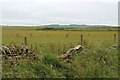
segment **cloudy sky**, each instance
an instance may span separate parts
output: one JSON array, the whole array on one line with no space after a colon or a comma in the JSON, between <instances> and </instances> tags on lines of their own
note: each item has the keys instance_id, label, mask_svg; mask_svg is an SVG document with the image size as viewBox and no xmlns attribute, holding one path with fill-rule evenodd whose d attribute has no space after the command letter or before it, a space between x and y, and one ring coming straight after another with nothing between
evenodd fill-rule
<instances>
[{"instance_id":1,"label":"cloudy sky","mask_svg":"<svg viewBox=\"0 0 120 80\"><path fill-rule=\"evenodd\" d=\"M117 25L118 23L118 1L120 0L2 0L1 5L2 6L1 10L2 18L0 18L2 22L2 24L9 25L35 25L52 24L69 24L73 23L82 24L93 24L110 25Z\"/></svg>"}]
</instances>

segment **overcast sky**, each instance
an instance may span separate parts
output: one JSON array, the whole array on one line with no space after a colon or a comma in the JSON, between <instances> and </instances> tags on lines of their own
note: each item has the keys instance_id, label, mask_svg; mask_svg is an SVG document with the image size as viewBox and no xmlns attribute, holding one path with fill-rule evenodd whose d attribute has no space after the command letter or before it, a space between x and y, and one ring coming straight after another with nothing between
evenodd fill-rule
<instances>
[{"instance_id":1,"label":"overcast sky","mask_svg":"<svg viewBox=\"0 0 120 80\"><path fill-rule=\"evenodd\" d=\"M2 24L11 25L34 25L51 24L69 24L73 23L80 24L93 24L110 25L117 25L118 23L118 1L120 0L2 0L2 7L1 11L2 15Z\"/></svg>"}]
</instances>

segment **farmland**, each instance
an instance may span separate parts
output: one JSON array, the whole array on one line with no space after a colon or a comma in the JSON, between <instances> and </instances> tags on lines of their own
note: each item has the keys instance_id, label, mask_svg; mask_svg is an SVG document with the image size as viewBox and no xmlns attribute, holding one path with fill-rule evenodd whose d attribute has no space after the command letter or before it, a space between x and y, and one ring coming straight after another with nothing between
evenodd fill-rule
<instances>
[{"instance_id":1,"label":"farmland","mask_svg":"<svg viewBox=\"0 0 120 80\"><path fill-rule=\"evenodd\" d=\"M32 78L30 77L37 78L64 78L68 77L81 78L117 78L118 76L118 48L115 48L111 46L113 45L117 45L118 43L118 31L111 28L109 29L104 29L104 28L95 30L95 28L89 29L91 28L76 28L61 30L63 29L57 30L50 30L42 29L38 27L3 27L2 30L2 44L5 45L12 45L10 44L16 45L20 45L24 44L24 37L28 38L27 39L27 46L33 50L37 55L40 59L38 60L34 60L28 59L26 58L18 61L19 64L15 65L11 68L3 59L2 71L4 79L5 78ZM69 63L60 61L57 57L63 54L69 49L81 43L81 35L83 35L84 43L84 45L83 45L86 50L82 53L72 56ZM116 34L116 43L114 43L114 34Z\"/></svg>"}]
</instances>

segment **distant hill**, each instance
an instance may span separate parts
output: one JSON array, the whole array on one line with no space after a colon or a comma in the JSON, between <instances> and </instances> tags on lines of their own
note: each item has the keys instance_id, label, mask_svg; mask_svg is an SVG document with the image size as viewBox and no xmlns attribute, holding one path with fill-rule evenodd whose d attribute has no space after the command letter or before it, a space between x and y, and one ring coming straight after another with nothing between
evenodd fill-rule
<instances>
[{"instance_id":1,"label":"distant hill","mask_svg":"<svg viewBox=\"0 0 120 80\"><path fill-rule=\"evenodd\" d=\"M65 24L67 25L63 24L65 25L61 24L49 24L47 25L41 25L44 27L88 27L90 25L80 24Z\"/></svg>"}]
</instances>

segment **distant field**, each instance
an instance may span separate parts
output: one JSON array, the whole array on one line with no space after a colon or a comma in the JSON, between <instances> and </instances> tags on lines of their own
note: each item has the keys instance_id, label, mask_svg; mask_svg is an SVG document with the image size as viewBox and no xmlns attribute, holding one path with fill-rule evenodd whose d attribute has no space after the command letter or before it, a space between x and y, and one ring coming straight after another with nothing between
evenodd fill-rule
<instances>
[{"instance_id":1,"label":"distant field","mask_svg":"<svg viewBox=\"0 0 120 80\"><path fill-rule=\"evenodd\" d=\"M34 78L43 77L48 77L46 78L53 77L53 78L60 77L71 77L90 78L100 78L98 77L107 78L117 78L118 76L118 52L117 48L115 49L105 50L107 49L113 45L114 45L114 34L116 34L116 46L118 43L118 32L116 29L110 28L67 28L60 30L44 30L38 27L3 27L2 32L2 44L5 45L18 44L20 45L24 43L24 37L27 37L27 43L29 47L37 47L37 53L41 58L42 56L41 61L33 61L25 59L22 61L20 61L20 65L13 67L15 68L9 69L9 67L7 64L3 64L3 77L36 77ZM67 51L68 49L80 44L81 33L83 36L84 41L85 39L84 46L87 50L86 50L85 54L80 54L73 56L72 60L71 58L71 63L65 63L61 61L58 60L57 57ZM104 59L106 59L106 63L105 64L103 60L100 60L101 56Z\"/></svg>"}]
</instances>

